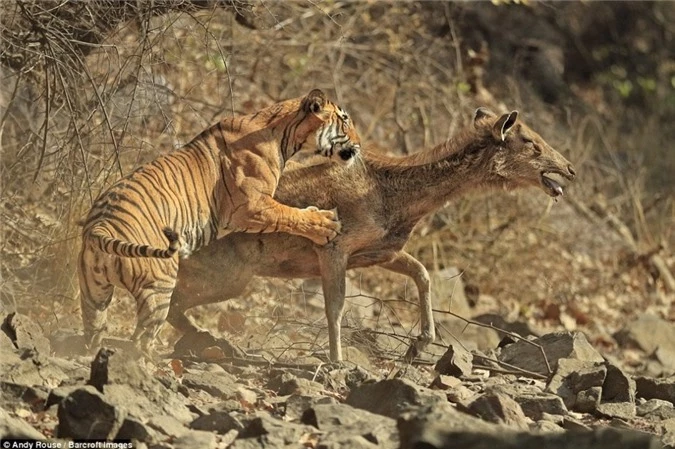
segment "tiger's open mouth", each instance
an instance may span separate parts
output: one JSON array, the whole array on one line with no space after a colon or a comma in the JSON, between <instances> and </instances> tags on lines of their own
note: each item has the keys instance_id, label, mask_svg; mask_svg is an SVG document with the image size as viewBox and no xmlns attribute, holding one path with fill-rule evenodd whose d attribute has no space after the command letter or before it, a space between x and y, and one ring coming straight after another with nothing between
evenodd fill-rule
<instances>
[{"instance_id":1,"label":"tiger's open mouth","mask_svg":"<svg viewBox=\"0 0 675 449\"><path fill-rule=\"evenodd\" d=\"M541 173L541 184L544 191L550 196L555 198L564 194L564 190L563 189L566 184L564 180L570 180L573 178L571 176L558 171L549 171Z\"/></svg>"}]
</instances>

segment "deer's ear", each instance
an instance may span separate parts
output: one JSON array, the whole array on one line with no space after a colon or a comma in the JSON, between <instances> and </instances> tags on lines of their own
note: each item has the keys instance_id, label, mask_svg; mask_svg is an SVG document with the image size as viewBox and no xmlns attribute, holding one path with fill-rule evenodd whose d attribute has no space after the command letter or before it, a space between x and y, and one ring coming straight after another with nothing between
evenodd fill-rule
<instances>
[{"instance_id":1,"label":"deer's ear","mask_svg":"<svg viewBox=\"0 0 675 449\"><path fill-rule=\"evenodd\" d=\"M496 117L496 116L493 112L488 109L484 107L481 107L477 108L474 114L473 121L475 127L478 128L480 123L483 119L492 118Z\"/></svg>"},{"instance_id":2,"label":"deer's ear","mask_svg":"<svg viewBox=\"0 0 675 449\"><path fill-rule=\"evenodd\" d=\"M303 102L305 111L310 112L316 114L320 112L324 107L327 101L324 92L319 89L313 89L305 98Z\"/></svg>"},{"instance_id":3,"label":"deer's ear","mask_svg":"<svg viewBox=\"0 0 675 449\"><path fill-rule=\"evenodd\" d=\"M518 112L514 110L510 113L504 114L497 120L493 126L492 131L494 138L500 141L505 141L506 136L515 124L518 116Z\"/></svg>"}]
</instances>

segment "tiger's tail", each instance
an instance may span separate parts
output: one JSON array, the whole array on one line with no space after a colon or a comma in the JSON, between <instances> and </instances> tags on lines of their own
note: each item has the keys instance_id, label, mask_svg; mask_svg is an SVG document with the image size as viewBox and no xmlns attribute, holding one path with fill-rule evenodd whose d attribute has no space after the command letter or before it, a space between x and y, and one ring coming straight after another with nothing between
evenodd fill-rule
<instances>
[{"instance_id":1,"label":"tiger's tail","mask_svg":"<svg viewBox=\"0 0 675 449\"><path fill-rule=\"evenodd\" d=\"M117 239L101 232L101 229L94 228L90 234L90 238L99 249L106 253L124 257L134 257L153 258L170 259L180 248L179 237L177 233L168 227L163 229L164 234L168 240L169 244L167 249L161 249L155 248L149 245L141 245Z\"/></svg>"}]
</instances>

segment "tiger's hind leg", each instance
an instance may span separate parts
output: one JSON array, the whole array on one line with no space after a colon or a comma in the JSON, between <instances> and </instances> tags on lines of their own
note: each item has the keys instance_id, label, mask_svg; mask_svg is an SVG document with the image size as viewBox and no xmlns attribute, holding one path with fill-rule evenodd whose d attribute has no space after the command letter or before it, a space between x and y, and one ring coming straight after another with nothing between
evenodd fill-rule
<instances>
[{"instance_id":1,"label":"tiger's hind leg","mask_svg":"<svg viewBox=\"0 0 675 449\"><path fill-rule=\"evenodd\" d=\"M102 289L95 295L89 295L82 289L80 295L81 310L83 322L85 345L89 351L94 352L100 348L102 339L107 329L107 309L112 299L114 287L111 285L106 289Z\"/></svg>"},{"instance_id":2,"label":"tiger's hind leg","mask_svg":"<svg viewBox=\"0 0 675 449\"><path fill-rule=\"evenodd\" d=\"M153 350L154 344L163 325L167 318L169 310L171 296L175 286L175 275L172 281L155 281L151 285L143 287L134 293L137 303L137 326L132 338L141 353L150 356L154 355Z\"/></svg>"},{"instance_id":3,"label":"tiger's hind leg","mask_svg":"<svg viewBox=\"0 0 675 449\"><path fill-rule=\"evenodd\" d=\"M83 251L80 255L78 270L80 289L80 296L81 312L83 323L85 347L90 351L97 351L100 347L102 338L107 328L107 309L112 300L114 287L103 274L104 270L100 267L100 259L87 252Z\"/></svg>"}]
</instances>

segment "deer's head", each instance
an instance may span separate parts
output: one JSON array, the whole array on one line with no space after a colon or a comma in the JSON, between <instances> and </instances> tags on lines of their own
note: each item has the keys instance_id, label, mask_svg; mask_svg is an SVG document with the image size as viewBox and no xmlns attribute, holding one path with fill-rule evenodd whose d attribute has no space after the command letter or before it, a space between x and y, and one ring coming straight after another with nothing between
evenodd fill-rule
<instances>
[{"instance_id":1,"label":"deer's head","mask_svg":"<svg viewBox=\"0 0 675 449\"><path fill-rule=\"evenodd\" d=\"M539 187L550 196L555 197L562 195L564 182L573 180L576 175L573 165L558 152L545 142L543 138L524 123L518 119L518 112L514 111L498 116L485 108L477 108L474 118L474 126L483 139L490 141L489 145L491 158L490 171L504 187L509 188L530 185Z\"/></svg>"}]
</instances>

